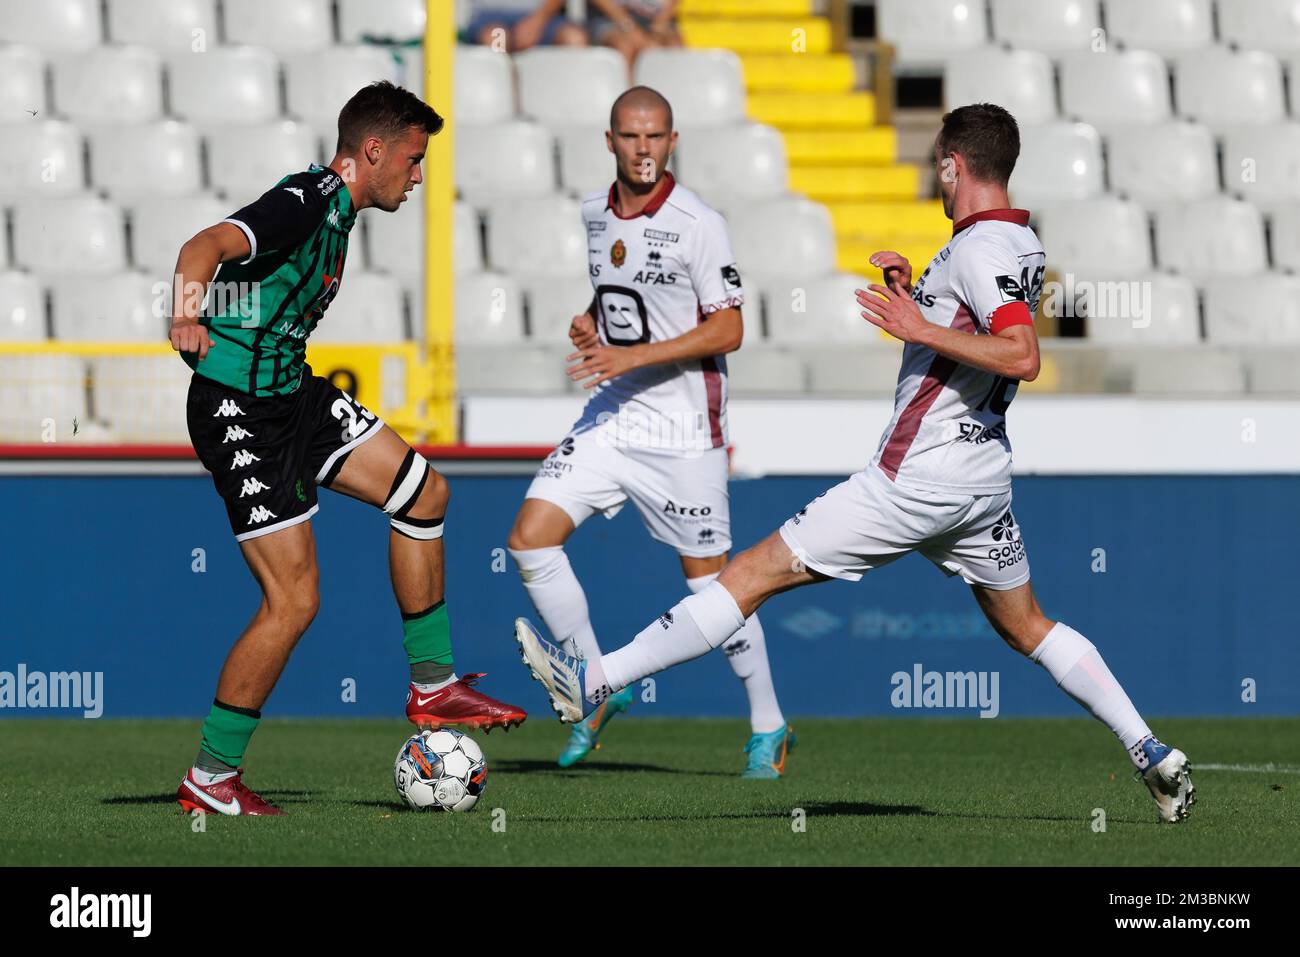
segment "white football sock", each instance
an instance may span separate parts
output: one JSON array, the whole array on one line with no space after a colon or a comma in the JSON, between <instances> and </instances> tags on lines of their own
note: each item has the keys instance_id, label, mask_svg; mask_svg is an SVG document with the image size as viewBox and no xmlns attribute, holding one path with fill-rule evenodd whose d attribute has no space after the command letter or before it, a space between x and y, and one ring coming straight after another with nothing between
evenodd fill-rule
<instances>
[{"instance_id":1,"label":"white football sock","mask_svg":"<svg viewBox=\"0 0 1300 957\"><path fill-rule=\"evenodd\" d=\"M237 771L223 772L210 772L202 770L196 766L192 768L191 774L195 782L202 786L207 786L227 780L234 777Z\"/></svg>"},{"instance_id":2,"label":"white football sock","mask_svg":"<svg viewBox=\"0 0 1300 957\"><path fill-rule=\"evenodd\" d=\"M756 734L772 733L786 724L775 693L766 649L764 632L756 612L746 620L745 624L722 648L735 675L741 679L748 698L751 715L751 731ZM719 572L686 580L692 594L699 592L718 577Z\"/></svg>"},{"instance_id":3,"label":"white football sock","mask_svg":"<svg viewBox=\"0 0 1300 957\"><path fill-rule=\"evenodd\" d=\"M518 566L523 584L551 636L568 654L590 660L599 657L600 649L590 622L588 605L585 595L562 546L510 551Z\"/></svg>"},{"instance_id":4,"label":"white football sock","mask_svg":"<svg viewBox=\"0 0 1300 957\"><path fill-rule=\"evenodd\" d=\"M1029 656L1031 660L1043 666L1062 689L1115 733L1136 765L1139 760L1133 755L1137 745L1152 733L1110 671L1094 645L1084 636L1059 621Z\"/></svg>"},{"instance_id":5,"label":"white football sock","mask_svg":"<svg viewBox=\"0 0 1300 957\"><path fill-rule=\"evenodd\" d=\"M460 680L459 676L454 672L449 676L441 681L430 683L423 683L411 682L418 693L423 694L427 694L441 689L455 683Z\"/></svg>"}]
</instances>

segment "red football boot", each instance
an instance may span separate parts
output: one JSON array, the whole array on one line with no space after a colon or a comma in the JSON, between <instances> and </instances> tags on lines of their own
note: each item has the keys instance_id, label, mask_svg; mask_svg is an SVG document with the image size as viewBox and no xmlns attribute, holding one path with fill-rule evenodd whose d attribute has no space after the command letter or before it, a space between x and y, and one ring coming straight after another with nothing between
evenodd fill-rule
<instances>
[{"instance_id":1,"label":"red football boot","mask_svg":"<svg viewBox=\"0 0 1300 957\"><path fill-rule=\"evenodd\" d=\"M461 677L455 682L431 692L419 692L413 683L408 688L406 711L408 719L420 728L437 728L448 725L461 725L487 732L496 727L509 728L523 723L527 715L523 710L485 695L472 688L485 673L470 673Z\"/></svg>"},{"instance_id":2,"label":"red football boot","mask_svg":"<svg viewBox=\"0 0 1300 957\"><path fill-rule=\"evenodd\" d=\"M270 816L285 815L286 812L269 804L257 794L242 784L242 767L233 776L212 785L200 785L193 777L191 767L177 791L177 800L187 814L198 809L208 813L214 812L229 815Z\"/></svg>"}]
</instances>

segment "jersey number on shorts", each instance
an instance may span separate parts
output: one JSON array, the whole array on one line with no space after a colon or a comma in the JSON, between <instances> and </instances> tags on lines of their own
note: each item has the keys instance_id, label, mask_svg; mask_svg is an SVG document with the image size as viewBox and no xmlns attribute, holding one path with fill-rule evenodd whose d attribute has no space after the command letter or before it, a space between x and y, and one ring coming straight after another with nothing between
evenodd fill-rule
<instances>
[{"instance_id":1,"label":"jersey number on shorts","mask_svg":"<svg viewBox=\"0 0 1300 957\"><path fill-rule=\"evenodd\" d=\"M365 421L369 421L375 418L373 414L364 408L354 404L344 397L340 397L334 401L331 407L331 414L341 422L347 420L346 434L348 438L355 438L365 429L365 422L358 423L358 411Z\"/></svg>"}]
</instances>

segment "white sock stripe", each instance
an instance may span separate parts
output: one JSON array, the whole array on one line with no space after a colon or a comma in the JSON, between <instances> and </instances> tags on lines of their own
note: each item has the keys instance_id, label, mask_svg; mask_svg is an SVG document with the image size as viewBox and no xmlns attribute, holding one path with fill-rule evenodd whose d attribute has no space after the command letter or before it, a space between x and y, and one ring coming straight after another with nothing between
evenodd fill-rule
<instances>
[{"instance_id":1,"label":"white sock stripe","mask_svg":"<svg viewBox=\"0 0 1300 957\"><path fill-rule=\"evenodd\" d=\"M404 535L413 539L428 541L439 539L443 536L444 526L441 521L434 527L411 524L411 522L393 518L389 521L393 529Z\"/></svg>"}]
</instances>

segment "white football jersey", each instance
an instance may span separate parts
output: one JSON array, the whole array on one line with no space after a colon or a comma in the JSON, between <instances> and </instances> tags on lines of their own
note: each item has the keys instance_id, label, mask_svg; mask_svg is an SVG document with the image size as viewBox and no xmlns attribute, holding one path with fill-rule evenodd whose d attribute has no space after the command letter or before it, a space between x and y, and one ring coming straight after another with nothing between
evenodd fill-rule
<instances>
[{"instance_id":1,"label":"white football jersey","mask_svg":"<svg viewBox=\"0 0 1300 957\"><path fill-rule=\"evenodd\" d=\"M1004 416L1019 382L955 361L919 344L906 343L897 385L894 413L871 464L896 483L918 489L976 494L996 493L1010 489L1011 449ZM955 224L953 236L914 283L912 297L928 322L976 334L995 334L1010 325L1031 323L1042 289L1046 253L1028 223L1028 210L998 209L979 212Z\"/></svg>"},{"instance_id":2,"label":"white football jersey","mask_svg":"<svg viewBox=\"0 0 1300 957\"><path fill-rule=\"evenodd\" d=\"M723 217L666 172L642 214L623 219L613 208L615 189L585 197L582 210L588 237L589 272L596 299L596 324L601 342L616 347L674 339L690 331L718 310L742 306L745 297ZM573 431L599 428L610 445L685 455L727 445L727 369L724 355L699 360L640 368L597 385Z\"/></svg>"}]
</instances>

